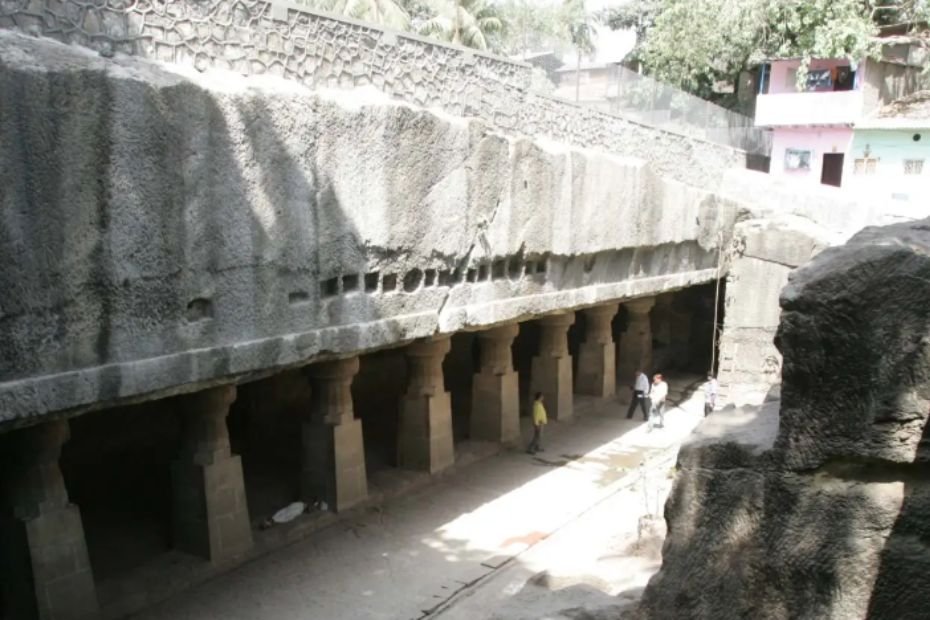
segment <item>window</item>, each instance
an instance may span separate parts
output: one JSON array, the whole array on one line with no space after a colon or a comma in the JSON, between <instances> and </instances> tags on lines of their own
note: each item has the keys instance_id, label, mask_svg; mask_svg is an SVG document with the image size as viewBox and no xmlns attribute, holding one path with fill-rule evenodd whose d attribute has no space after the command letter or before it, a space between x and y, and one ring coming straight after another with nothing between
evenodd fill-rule
<instances>
[{"instance_id":1,"label":"window","mask_svg":"<svg viewBox=\"0 0 930 620\"><path fill-rule=\"evenodd\" d=\"M791 149L786 149L785 153L784 166L786 170L810 170L811 152L810 150Z\"/></svg>"},{"instance_id":2,"label":"window","mask_svg":"<svg viewBox=\"0 0 930 620\"><path fill-rule=\"evenodd\" d=\"M875 158L863 158L854 160L854 169L853 171L854 175L875 175L877 168L877 164L879 160Z\"/></svg>"},{"instance_id":3,"label":"window","mask_svg":"<svg viewBox=\"0 0 930 620\"><path fill-rule=\"evenodd\" d=\"M904 175L922 175L924 160L922 159L909 159L904 161Z\"/></svg>"}]
</instances>

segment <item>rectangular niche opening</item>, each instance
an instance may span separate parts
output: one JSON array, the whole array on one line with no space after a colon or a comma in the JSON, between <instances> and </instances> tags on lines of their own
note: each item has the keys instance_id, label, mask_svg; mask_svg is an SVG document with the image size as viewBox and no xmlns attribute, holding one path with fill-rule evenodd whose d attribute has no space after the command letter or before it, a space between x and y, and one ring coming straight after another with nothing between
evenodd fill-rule
<instances>
[{"instance_id":1,"label":"rectangular niche opening","mask_svg":"<svg viewBox=\"0 0 930 620\"><path fill-rule=\"evenodd\" d=\"M397 274L387 274L383 276L382 283L382 292L388 292L396 290L397 286Z\"/></svg>"},{"instance_id":2,"label":"rectangular niche opening","mask_svg":"<svg viewBox=\"0 0 930 620\"><path fill-rule=\"evenodd\" d=\"M309 302L310 297L308 292L301 290L293 291L289 294L289 304L301 304Z\"/></svg>"},{"instance_id":3,"label":"rectangular niche opening","mask_svg":"<svg viewBox=\"0 0 930 620\"><path fill-rule=\"evenodd\" d=\"M425 269L425 279L424 286L428 287L436 285L437 271L434 269Z\"/></svg>"},{"instance_id":4,"label":"rectangular niche opening","mask_svg":"<svg viewBox=\"0 0 930 620\"><path fill-rule=\"evenodd\" d=\"M506 260L496 260L492 265L492 279L497 280L505 278L506 268Z\"/></svg>"},{"instance_id":5,"label":"rectangular niche opening","mask_svg":"<svg viewBox=\"0 0 930 620\"><path fill-rule=\"evenodd\" d=\"M478 275L477 277L478 281L484 281L488 279L489 271L487 264L481 264L478 268Z\"/></svg>"},{"instance_id":6,"label":"rectangular niche opening","mask_svg":"<svg viewBox=\"0 0 930 620\"><path fill-rule=\"evenodd\" d=\"M370 272L364 275L364 284L366 292L371 293L377 291L380 274L379 272Z\"/></svg>"},{"instance_id":7,"label":"rectangular niche opening","mask_svg":"<svg viewBox=\"0 0 930 620\"><path fill-rule=\"evenodd\" d=\"M322 281L320 284L320 288L321 296L325 298L337 296L339 293L339 277L335 277Z\"/></svg>"},{"instance_id":8,"label":"rectangular niche opening","mask_svg":"<svg viewBox=\"0 0 930 620\"><path fill-rule=\"evenodd\" d=\"M448 270L441 270L438 275L438 285L442 287L447 286L451 286L453 283L452 276L452 272Z\"/></svg>"},{"instance_id":9,"label":"rectangular niche opening","mask_svg":"<svg viewBox=\"0 0 930 620\"><path fill-rule=\"evenodd\" d=\"M343 276L343 292L345 293L357 291L359 287L359 278L358 274L350 274Z\"/></svg>"},{"instance_id":10,"label":"rectangular niche opening","mask_svg":"<svg viewBox=\"0 0 930 620\"><path fill-rule=\"evenodd\" d=\"M467 270L467 274L466 278L468 282L473 283L476 281L477 277L477 270L473 268L471 268Z\"/></svg>"},{"instance_id":11,"label":"rectangular niche opening","mask_svg":"<svg viewBox=\"0 0 930 620\"><path fill-rule=\"evenodd\" d=\"M537 272L535 270L536 268L536 263L532 261L527 261L525 264L525 273L528 275L533 275Z\"/></svg>"},{"instance_id":12,"label":"rectangular niche opening","mask_svg":"<svg viewBox=\"0 0 930 620\"><path fill-rule=\"evenodd\" d=\"M515 280L519 279L522 274L522 262L518 257L514 257L509 260L508 265L508 274L510 279Z\"/></svg>"}]
</instances>

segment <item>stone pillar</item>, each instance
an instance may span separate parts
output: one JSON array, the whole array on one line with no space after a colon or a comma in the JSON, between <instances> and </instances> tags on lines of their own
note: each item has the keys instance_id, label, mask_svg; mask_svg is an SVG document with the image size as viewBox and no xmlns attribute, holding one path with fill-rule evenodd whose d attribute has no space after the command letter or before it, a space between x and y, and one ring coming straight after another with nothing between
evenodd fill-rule
<instances>
[{"instance_id":1,"label":"stone pillar","mask_svg":"<svg viewBox=\"0 0 930 620\"><path fill-rule=\"evenodd\" d=\"M547 412L550 418L561 420L571 419L573 412L573 394L572 361L569 353L567 333L574 320L574 312L568 312L563 314L549 316L540 319L541 333L539 352L532 360L531 371L531 393L528 398L532 401L535 392L542 392Z\"/></svg>"},{"instance_id":2,"label":"stone pillar","mask_svg":"<svg viewBox=\"0 0 930 620\"><path fill-rule=\"evenodd\" d=\"M321 498L336 512L348 509L365 500L368 496L362 421L355 419L351 389L352 382L359 369L359 357L312 365L309 369L312 385L311 408L302 426L302 442L303 448L301 481L302 495L306 502Z\"/></svg>"},{"instance_id":3,"label":"stone pillar","mask_svg":"<svg viewBox=\"0 0 930 620\"><path fill-rule=\"evenodd\" d=\"M688 369L690 362L690 346L692 331L692 315L686 311L682 311L673 304L669 308L669 319L671 350L671 354L677 367L684 369Z\"/></svg>"},{"instance_id":4,"label":"stone pillar","mask_svg":"<svg viewBox=\"0 0 930 620\"><path fill-rule=\"evenodd\" d=\"M616 351L612 336L611 323L618 310L619 304L608 304L583 310L586 321L585 341L580 345L577 371L576 388L577 393L604 398L612 397L616 392Z\"/></svg>"},{"instance_id":5,"label":"stone pillar","mask_svg":"<svg viewBox=\"0 0 930 620\"><path fill-rule=\"evenodd\" d=\"M508 443L516 441L520 438L519 419L519 385L518 374L513 367L512 344L519 331L519 324L510 324L478 333L480 348L480 371L474 376L472 394L472 408L470 420L471 430L471 439Z\"/></svg>"},{"instance_id":6,"label":"stone pillar","mask_svg":"<svg viewBox=\"0 0 930 620\"><path fill-rule=\"evenodd\" d=\"M655 302L655 298L650 297L627 301L624 305L628 312L628 319L627 328L620 340L617 359L618 375L621 385L628 386L632 385L636 369L641 369L648 374L652 369L652 333L650 319L650 312Z\"/></svg>"},{"instance_id":7,"label":"stone pillar","mask_svg":"<svg viewBox=\"0 0 930 620\"><path fill-rule=\"evenodd\" d=\"M172 467L173 497L173 528L174 544L177 549L202 557L216 563L221 563L246 553L253 545L242 469L241 458L231 453L226 419L230 406L236 397L236 386L222 386L181 397L181 411L184 427L181 450Z\"/></svg>"},{"instance_id":8,"label":"stone pillar","mask_svg":"<svg viewBox=\"0 0 930 620\"><path fill-rule=\"evenodd\" d=\"M79 509L70 502L58 461L62 447L70 437L67 420L57 420L10 433L4 437L0 452L3 482L2 513L0 524L0 586L6 611L11 619L16 618L47 620L90 620L98 617L98 602Z\"/></svg>"},{"instance_id":9,"label":"stone pillar","mask_svg":"<svg viewBox=\"0 0 930 620\"><path fill-rule=\"evenodd\" d=\"M408 387L401 401L398 440L398 462L400 467L437 473L454 464L454 452L450 394L445 390L442 363L451 346L449 337L439 337L410 344L406 349L409 371Z\"/></svg>"},{"instance_id":10,"label":"stone pillar","mask_svg":"<svg viewBox=\"0 0 930 620\"><path fill-rule=\"evenodd\" d=\"M673 313L672 309L673 295L666 294L655 297L655 305L651 312L651 317L650 321L652 329L654 342L657 343L653 351L653 363L657 369L668 370L668 364L679 362L674 355L672 343L672 327Z\"/></svg>"}]
</instances>

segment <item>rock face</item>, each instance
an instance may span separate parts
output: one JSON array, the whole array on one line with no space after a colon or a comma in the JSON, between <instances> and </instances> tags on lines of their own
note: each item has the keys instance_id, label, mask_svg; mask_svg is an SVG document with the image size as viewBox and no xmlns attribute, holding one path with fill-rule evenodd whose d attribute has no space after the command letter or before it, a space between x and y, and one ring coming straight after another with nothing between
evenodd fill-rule
<instances>
[{"instance_id":1,"label":"rock face","mask_svg":"<svg viewBox=\"0 0 930 620\"><path fill-rule=\"evenodd\" d=\"M663 567L647 588L637 616L644 620L690 619L895 619L926 618L930 602L930 479L927 421L930 416L930 220L863 230L842 247L828 249L793 274L781 297L783 315L776 342L784 357L781 402L772 401L753 411L731 410L709 417L679 454L679 474L665 512L670 533L665 544Z\"/></svg>"},{"instance_id":2,"label":"rock face","mask_svg":"<svg viewBox=\"0 0 930 620\"><path fill-rule=\"evenodd\" d=\"M469 327L487 326L579 306L662 292L714 279L717 245L732 229L736 206L708 192L657 176L645 160L501 134L484 123L391 102L378 92L322 94L281 78L245 78L233 74L164 66L134 57L105 58L83 49L0 30L0 291L0 423L46 413L157 396L305 363L322 355L348 354Z\"/></svg>"}]
</instances>

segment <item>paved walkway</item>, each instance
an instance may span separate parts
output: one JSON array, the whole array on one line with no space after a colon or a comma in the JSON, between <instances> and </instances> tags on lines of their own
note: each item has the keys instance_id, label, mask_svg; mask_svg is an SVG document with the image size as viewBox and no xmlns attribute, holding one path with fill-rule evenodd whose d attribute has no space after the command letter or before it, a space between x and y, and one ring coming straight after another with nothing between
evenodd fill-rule
<instances>
[{"instance_id":1,"label":"paved walkway","mask_svg":"<svg viewBox=\"0 0 930 620\"><path fill-rule=\"evenodd\" d=\"M534 457L513 449L461 469L430 486L312 535L306 540L269 555L136 616L145 620L311 620L416 619L451 610L448 605L473 593L475 586L522 565L533 575L539 568L528 563L532 558L527 551L611 498L620 521L635 521L643 511L643 499L616 493L636 482L642 461L672 452L700 419L700 402L695 401L667 413L665 429L648 433L641 420L625 421L618 403L576 397L576 421L550 424L545 440L546 451ZM484 618L475 610L461 618ZM492 606L502 598L490 597L485 606ZM602 532L605 539L611 536L609 527ZM556 552L553 558L570 557Z\"/></svg>"}]
</instances>

